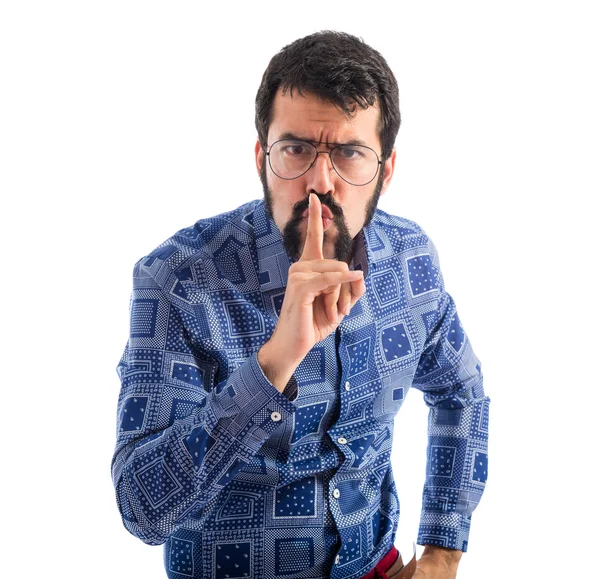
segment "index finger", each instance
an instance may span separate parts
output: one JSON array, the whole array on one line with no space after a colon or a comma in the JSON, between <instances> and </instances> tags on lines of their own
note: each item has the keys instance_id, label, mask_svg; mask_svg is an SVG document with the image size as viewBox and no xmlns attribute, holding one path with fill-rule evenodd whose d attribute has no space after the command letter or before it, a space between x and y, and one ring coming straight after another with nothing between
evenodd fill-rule
<instances>
[{"instance_id":1,"label":"index finger","mask_svg":"<svg viewBox=\"0 0 600 579\"><path fill-rule=\"evenodd\" d=\"M299 260L312 260L323 259L323 228L321 203L317 196L311 193L309 197L308 220L306 238L302 254Z\"/></svg>"}]
</instances>

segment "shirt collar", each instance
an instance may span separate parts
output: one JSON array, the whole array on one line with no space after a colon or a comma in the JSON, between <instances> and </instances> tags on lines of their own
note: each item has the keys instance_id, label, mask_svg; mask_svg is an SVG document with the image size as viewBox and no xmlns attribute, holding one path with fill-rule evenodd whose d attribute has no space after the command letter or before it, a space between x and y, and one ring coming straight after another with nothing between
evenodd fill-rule
<instances>
[{"instance_id":1,"label":"shirt collar","mask_svg":"<svg viewBox=\"0 0 600 579\"><path fill-rule=\"evenodd\" d=\"M251 214L246 216L246 220L252 224L257 249L259 278L261 291L280 289L286 287L289 267L295 262L286 253L281 233L275 223L270 217L267 212L264 200L260 200L255 206ZM376 254L385 247L374 215L374 220L357 234L354 240L354 246L353 257L349 265L350 269L361 269L366 279L372 269L376 269Z\"/></svg>"}]
</instances>

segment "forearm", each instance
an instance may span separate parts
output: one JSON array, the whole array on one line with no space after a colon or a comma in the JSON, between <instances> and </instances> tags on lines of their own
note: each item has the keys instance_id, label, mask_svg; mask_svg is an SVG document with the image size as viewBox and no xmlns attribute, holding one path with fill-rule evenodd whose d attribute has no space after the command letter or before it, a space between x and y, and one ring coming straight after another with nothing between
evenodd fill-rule
<instances>
[{"instance_id":1,"label":"forearm","mask_svg":"<svg viewBox=\"0 0 600 579\"><path fill-rule=\"evenodd\" d=\"M254 356L228 378L225 384L215 385L207 395L203 406L199 407L189 416L160 431L157 423L149 422L143 430L148 430L145 437L137 433L135 439L125 433L120 435L113 463L113 479L117 493L117 500L125 526L133 534L148 544L162 544L172 532L212 498L247 465L273 431L293 414L296 407L266 380ZM143 388L138 383L132 391L142 392ZM269 420L263 418L265 408L268 412Z\"/></svg>"},{"instance_id":2,"label":"forearm","mask_svg":"<svg viewBox=\"0 0 600 579\"><path fill-rule=\"evenodd\" d=\"M479 503L485 487L487 476L487 429L489 398L483 397L464 401L465 406L455 411L448 411L442 408L431 408L429 419L429 438L427 454L427 467L418 543L423 544L436 544L444 547L463 551L467 551L471 524L471 516Z\"/></svg>"}]
</instances>

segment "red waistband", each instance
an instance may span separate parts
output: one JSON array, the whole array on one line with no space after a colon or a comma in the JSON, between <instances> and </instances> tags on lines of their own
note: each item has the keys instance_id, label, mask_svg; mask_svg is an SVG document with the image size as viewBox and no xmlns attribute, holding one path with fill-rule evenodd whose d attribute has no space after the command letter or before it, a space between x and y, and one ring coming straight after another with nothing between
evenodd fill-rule
<instances>
[{"instance_id":1,"label":"red waistband","mask_svg":"<svg viewBox=\"0 0 600 579\"><path fill-rule=\"evenodd\" d=\"M377 564L370 572L360 579L376 579L381 576L381 573L385 573L396 561L398 557L399 553L398 549L394 545L390 550ZM380 574L375 574L377 570Z\"/></svg>"}]
</instances>

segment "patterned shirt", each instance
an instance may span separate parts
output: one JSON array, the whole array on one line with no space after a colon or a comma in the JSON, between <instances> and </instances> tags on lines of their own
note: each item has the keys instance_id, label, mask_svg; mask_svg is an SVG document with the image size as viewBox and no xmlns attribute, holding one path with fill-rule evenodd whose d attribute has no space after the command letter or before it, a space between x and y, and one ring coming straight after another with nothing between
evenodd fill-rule
<instances>
[{"instance_id":1,"label":"patterned shirt","mask_svg":"<svg viewBox=\"0 0 600 579\"><path fill-rule=\"evenodd\" d=\"M130 336L117 369L121 382L117 419L117 442L111 470L124 526L148 545L164 544L165 569L170 578L358 578L369 572L394 544L400 514L391 460L394 421L411 386L421 390L429 410L427 466L418 542L466 550L472 512L482 496L487 476L488 399L484 394L480 364L462 327L452 298L445 290L435 247L417 223L376 210L373 221L356 235L350 269L363 269L366 291L334 332L314 346L299 366L281 394L265 376L257 360L257 352L273 333L281 309L291 260L285 251L280 231L268 215L263 200L254 200L232 211L199 222L181 230L135 264L130 309Z\"/></svg>"}]
</instances>

